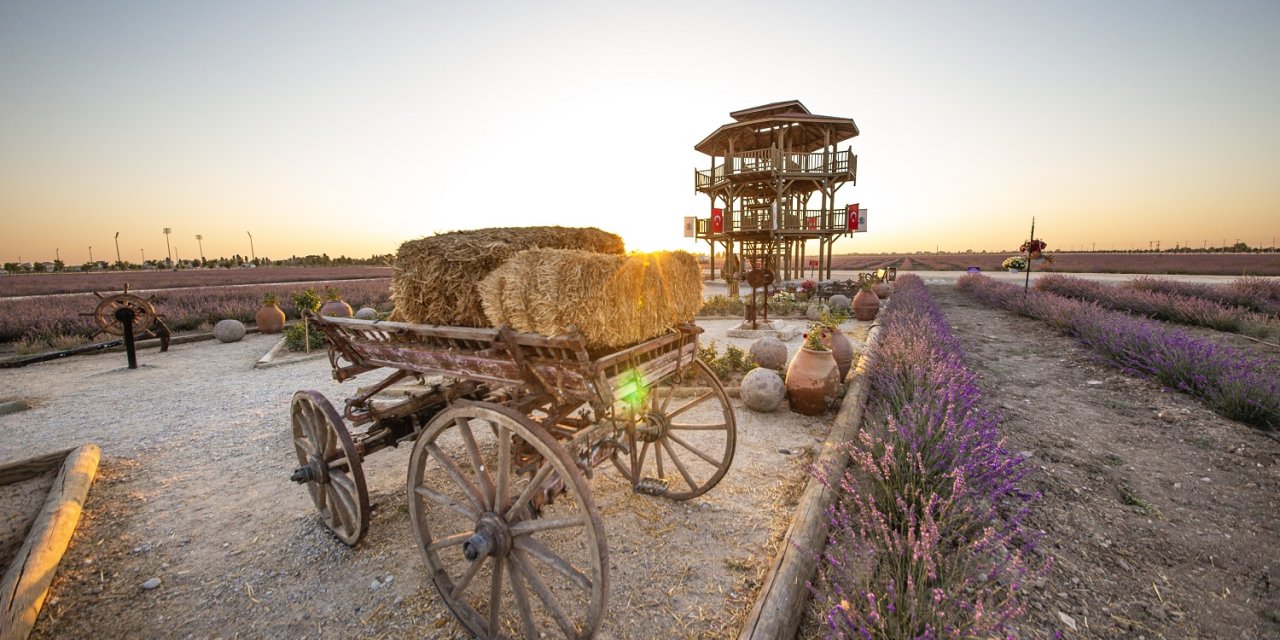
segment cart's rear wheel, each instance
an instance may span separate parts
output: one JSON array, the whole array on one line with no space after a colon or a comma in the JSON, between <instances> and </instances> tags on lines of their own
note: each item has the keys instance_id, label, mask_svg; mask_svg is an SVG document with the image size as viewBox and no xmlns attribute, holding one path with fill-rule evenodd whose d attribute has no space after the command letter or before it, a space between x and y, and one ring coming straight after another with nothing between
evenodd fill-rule
<instances>
[{"instance_id":1,"label":"cart's rear wheel","mask_svg":"<svg viewBox=\"0 0 1280 640\"><path fill-rule=\"evenodd\" d=\"M298 391L293 398L291 409L293 435L296 454L300 467L294 471L292 478L295 482L305 483L325 525L345 544L355 546L368 531L370 509L368 495L359 455L340 415L326 398L317 391Z\"/></svg>"},{"instance_id":2,"label":"cart's rear wheel","mask_svg":"<svg viewBox=\"0 0 1280 640\"><path fill-rule=\"evenodd\" d=\"M731 465L736 445L736 423L730 400L714 373L702 361L697 360L666 383L652 387L637 407L614 407L614 419L624 422L630 451L616 451L612 457L615 466L638 492L684 501L705 493L721 480Z\"/></svg>"},{"instance_id":3,"label":"cart's rear wheel","mask_svg":"<svg viewBox=\"0 0 1280 640\"><path fill-rule=\"evenodd\" d=\"M560 444L538 424L506 406L488 403L457 402L434 417L414 444L408 479L410 514L414 532L435 587L458 620L478 638L593 637L603 618L608 588L608 562L604 529L582 474Z\"/></svg>"}]
</instances>

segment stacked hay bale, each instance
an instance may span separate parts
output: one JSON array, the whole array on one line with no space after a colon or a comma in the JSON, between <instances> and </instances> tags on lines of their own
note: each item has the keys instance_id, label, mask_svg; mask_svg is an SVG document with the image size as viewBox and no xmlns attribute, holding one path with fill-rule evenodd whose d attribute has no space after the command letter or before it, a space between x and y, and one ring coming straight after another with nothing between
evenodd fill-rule
<instances>
[{"instance_id":1,"label":"stacked hay bale","mask_svg":"<svg viewBox=\"0 0 1280 640\"><path fill-rule=\"evenodd\" d=\"M518 331L561 335L577 330L585 337L590 350L611 349L628 345L659 335L675 325L691 321L702 304L702 286L700 268L693 255L682 251L621 256L571 250L537 249L518 253L492 272L478 286L485 314L493 327L508 324Z\"/></svg>"},{"instance_id":2,"label":"stacked hay bale","mask_svg":"<svg viewBox=\"0 0 1280 640\"><path fill-rule=\"evenodd\" d=\"M427 324L481 327L488 326L477 287L477 283L515 254L523 250L536 248L575 249L621 255L625 250L620 236L592 228L545 227L495 228L452 232L405 242L398 250L390 291L396 307L391 320Z\"/></svg>"}]
</instances>

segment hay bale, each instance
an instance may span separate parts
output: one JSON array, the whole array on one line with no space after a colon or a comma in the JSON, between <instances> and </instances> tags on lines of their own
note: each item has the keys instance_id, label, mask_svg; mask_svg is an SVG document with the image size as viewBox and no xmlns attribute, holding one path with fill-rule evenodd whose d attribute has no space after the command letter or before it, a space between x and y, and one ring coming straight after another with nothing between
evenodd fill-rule
<instances>
[{"instance_id":1,"label":"hay bale","mask_svg":"<svg viewBox=\"0 0 1280 640\"><path fill-rule=\"evenodd\" d=\"M481 327L488 326L476 284L519 251L537 248L581 249L601 253L622 254L625 250L620 236L593 228L547 227L494 228L452 232L405 242L398 250L391 286L391 295L395 305L391 320L428 324Z\"/></svg>"},{"instance_id":2,"label":"hay bale","mask_svg":"<svg viewBox=\"0 0 1280 640\"><path fill-rule=\"evenodd\" d=\"M536 249L516 254L481 282L479 288L486 316L493 327L508 324L518 331L535 332L553 336L569 333L575 328L586 338L590 350L601 350L627 346L661 334L677 324L691 321L702 304L702 285L699 265L691 254L681 251L621 256L572 250Z\"/></svg>"}]
</instances>

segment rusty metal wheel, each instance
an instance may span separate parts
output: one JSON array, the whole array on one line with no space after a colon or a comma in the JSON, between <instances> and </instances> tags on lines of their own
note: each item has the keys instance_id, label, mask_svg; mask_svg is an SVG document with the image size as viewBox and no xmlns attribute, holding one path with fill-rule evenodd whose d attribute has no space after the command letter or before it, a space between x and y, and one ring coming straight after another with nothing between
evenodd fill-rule
<instances>
[{"instance_id":1,"label":"rusty metal wheel","mask_svg":"<svg viewBox=\"0 0 1280 640\"><path fill-rule=\"evenodd\" d=\"M359 454L340 415L323 395L316 391L299 391L294 394L291 409L293 438L299 466L290 479L305 484L324 523L342 542L354 547L368 531L370 510L368 495Z\"/></svg>"},{"instance_id":2,"label":"rusty metal wheel","mask_svg":"<svg viewBox=\"0 0 1280 640\"><path fill-rule=\"evenodd\" d=\"M458 620L477 638L592 637L600 626L605 611L608 588L608 559L604 529L582 473L562 446L547 431L526 416L500 404L459 401L435 416L414 444L408 478L410 516L415 536L437 591Z\"/></svg>"},{"instance_id":3,"label":"rusty metal wheel","mask_svg":"<svg viewBox=\"0 0 1280 640\"><path fill-rule=\"evenodd\" d=\"M124 327L123 323L116 314L122 309L128 309L133 312L132 326L135 333L142 333L148 330L159 316L152 302L137 295L128 293L126 287L126 292L105 297L95 292L96 295L102 298L92 314L97 325L103 332L117 336L124 336Z\"/></svg>"},{"instance_id":4,"label":"rusty metal wheel","mask_svg":"<svg viewBox=\"0 0 1280 640\"><path fill-rule=\"evenodd\" d=\"M649 388L646 396L634 406L615 405L612 418L625 435L630 451L616 451L612 457L614 465L639 493L662 496L676 500L686 500L703 494L719 482L731 466L736 444L736 421L729 398L714 373L702 361L697 360L666 382Z\"/></svg>"}]
</instances>

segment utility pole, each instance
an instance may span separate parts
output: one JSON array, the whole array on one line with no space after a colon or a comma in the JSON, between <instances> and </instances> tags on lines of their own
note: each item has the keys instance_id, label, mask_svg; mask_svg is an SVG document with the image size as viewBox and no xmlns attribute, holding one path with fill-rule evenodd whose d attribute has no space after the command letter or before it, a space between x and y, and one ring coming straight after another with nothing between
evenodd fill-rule
<instances>
[{"instance_id":1,"label":"utility pole","mask_svg":"<svg viewBox=\"0 0 1280 640\"><path fill-rule=\"evenodd\" d=\"M55 248L55 259L60 262L60 250L59 248Z\"/></svg>"},{"instance_id":2,"label":"utility pole","mask_svg":"<svg viewBox=\"0 0 1280 640\"><path fill-rule=\"evenodd\" d=\"M122 264L118 242L119 232L116 232L114 237L117 256L117 263Z\"/></svg>"},{"instance_id":3,"label":"utility pole","mask_svg":"<svg viewBox=\"0 0 1280 640\"><path fill-rule=\"evenodd\" d=\"M93 262L92 246L91 245L88 247L89 257L89 262Z\"/></svg>"},{"instance_id":4,"label":"utility pole","mask_svg":"<svg viewBox=\"0 0 1280 640\"><path fill-rule=\"evenodd\" d=\"M203 265L204 259L202 245L202 235L198 233L195 237L199 244L199 251L201 259Z\"/></svg>"},{"instance_id":5,"label":"utility pole","mask_svg":"<svg viewBox=\"0 0 1280 640\"><path fill-rule=\"evenodd\" d=\"M166 237L166 245L168 256L169 266L173 265L172 249L170 245L169 238L172 229L167 227L162 229Z\"/></svg>"},{"instance_id":6,"label":"utility pole","mask_svg":"<svg viewBox=\"0 0 1280 640\"><path fill-rule=\"evenodd\" d=\"M251 260L256 260L256 254L254 251L252 234L248 230L246 232L250 240L251 248Z\"/></svg>"}]
</instances>

